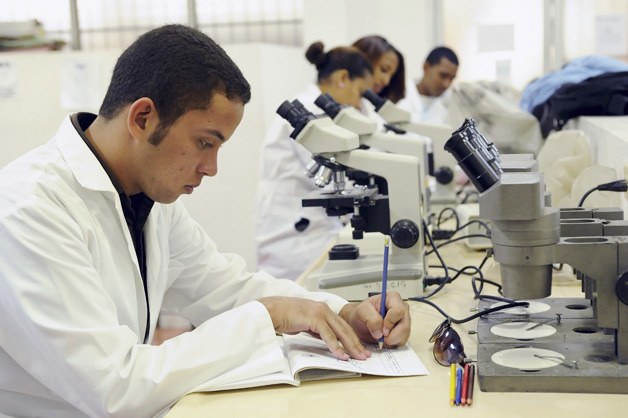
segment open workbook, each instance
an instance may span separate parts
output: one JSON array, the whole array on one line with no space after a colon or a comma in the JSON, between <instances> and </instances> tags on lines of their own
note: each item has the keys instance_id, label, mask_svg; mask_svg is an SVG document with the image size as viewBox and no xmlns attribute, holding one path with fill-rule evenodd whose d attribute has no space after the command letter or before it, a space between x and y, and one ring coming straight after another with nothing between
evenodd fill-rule
<instances>
[{"instance_id":1,"label":"open workbook","mask_svg":"<svg viewBox=\"0 0 628 418\"><path fill-rule=\"evenodd\" d=\"M392 349L384 348L381 352L376 345L366 345L372 355L368 360L357 360L351 359L347 361L336 359L328 349L324 342L304 333L294 335L283 335L277 337L282 343L285 362L283 370L254 378L241 380L224 384L211 384L198 386L191 392L216 391L238 389L280 384L286 384L296 386L305 381L353 377L361 376L363 374L379 376L405 376L428 375L429 373L412 348L408 345Z\"/></svg>"}]
</instances>

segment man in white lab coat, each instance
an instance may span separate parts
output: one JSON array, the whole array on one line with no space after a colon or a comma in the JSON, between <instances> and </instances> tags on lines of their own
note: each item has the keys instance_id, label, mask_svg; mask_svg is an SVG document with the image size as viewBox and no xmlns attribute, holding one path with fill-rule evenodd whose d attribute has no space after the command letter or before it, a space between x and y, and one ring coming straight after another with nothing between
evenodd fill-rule
<instances>
[{"instance_id":1,"label":"man in white lab coat","mask_svg":"<svg viewBox=\"0 0 628 418\"><path fill-rule=\"evenodd\" d=\"M422 122L443 124L447 123L448 109L448 103L450 95L448 89L456 76L459 63L456 54L449 48L442 46L433 49L428 55L423 65L423 76L419 79L406 81L406 96L397 105L411 113L413 122Z\"/></svg>"},{"instance_id":2,"label":"man in white lab coat","mask_svg":"<svg viewBox=\"0 0 628 418\"><path fill-rule=\"evenodd\" d=\"M204 382L224 384L281 370L284 361L275 334L307 331L321 337L336 357L363 359L370 355L361 342L385 336L387 346L405 344L410 330L408 307L396 293L389 293L385 320L378 315L378 296L354 305L330 294L307 292L292 281L276 279L264 273L247 273L242 257L220 253L199 225L190 218L178 197L193 192L205 176L216 175L218 149L235 131L251 94L249 84L225 52L203 33L180 25L167 25L144 34L120 56L98 116L82 112L66 118L51 141L0 169L0 415L18 416L75 417L92 416L144 417L158 414L191 389ZM161 309L188 318L197 328L157 346L149 345Z\"/></svg>"}]
</instances>

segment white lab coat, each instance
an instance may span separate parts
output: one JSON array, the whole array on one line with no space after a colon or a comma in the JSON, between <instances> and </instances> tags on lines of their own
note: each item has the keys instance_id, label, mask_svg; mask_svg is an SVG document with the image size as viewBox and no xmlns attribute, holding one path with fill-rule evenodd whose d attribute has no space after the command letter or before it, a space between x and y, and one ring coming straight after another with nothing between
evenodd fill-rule
<instances>
[{"instance_id":1,"label":"white lab coat","mask_svg":"<svg viewBox=\"0 0 628 418\"><path fill-rule=\"evenodd\" d=\"M260 172L256 206L256 232L255 236L258 267L274 276L295 280L319 257L335 238L344 225L338 217L328 217L324 208L318 207L302 208L301 199L310 192L321 190L304 173L304 169L311 159L312 153L289 137L294 128L278 115L273 122L266 136L261 149ZM313 103L322 92L316 84L312 84L301 94L296 97L306 108L315 114L321 114L322 110ZM310 221L308 227L300 233L294 226L303 217Z\"/></svg>"},{"instance_id":2,"label":"white lab coat","mask_svg":"<svg viewBox=\"0 0 628 418\"><path fill-rule=\"evenodd\" d=\"M0 171L0 415L51 417L147 417L161 412L193 387L205 382L223 384L280 370L284 361L270 317L258 299L269 294L291 295L326 301L336 313L347 302L333 295L307 292L293 282L275 279L264 273L246 273L243 259L235 255L221 254L199 225L190 218L181 202L166 205L155 203L145 226L151 339L161 309L189 319L198 328L157 346L143 345L146 319L146 303L136 256L117 193L105 171L66 117L55 137L50 142L15 161Z\"/></svg>"},{"instance_id":3,"label":"white lab coat","mask_svg":"<svg viewBox=\"0 0 628 418\"><path fill-rule=\"evenodd\" d=\"M424 96L419 93L416 86L419 80L414 80L408 79L406 82L406 94L404 98L399 101L397 105L401 108L410 112L412 118L412 122L422 122L444 124L448 123L448 108L451 95L451 89L447 89L441 96L435 97Z\"/></svg>"}]
</instances>

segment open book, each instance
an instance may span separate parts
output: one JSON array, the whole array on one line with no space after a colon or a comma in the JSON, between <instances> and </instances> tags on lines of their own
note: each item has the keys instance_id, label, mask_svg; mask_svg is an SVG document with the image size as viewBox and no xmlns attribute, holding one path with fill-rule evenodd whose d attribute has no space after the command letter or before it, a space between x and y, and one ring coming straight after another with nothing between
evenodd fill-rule
<instances>
[{"instance_id":1,"label":"open book","mask_svg":"<svg viewBox=\"0 0 628 418\"><path fill-rule=\"evenodd\" d=\"M279 384L285 384L297 386L304 381L354 377L364 374L380 376L404 376L429 375L428 371L413 350L409 345L392 349L384 348L381 352L376 345L366 345L372 355L368 360L356 360L352 359L345 361L336 359L328 349L324 342L305 333L294 335L283 335L278 337L282 342L285 363L282 371L220 385L200 386L196 387L192 392L229 390Z\"/></svg>"}]
</instances>

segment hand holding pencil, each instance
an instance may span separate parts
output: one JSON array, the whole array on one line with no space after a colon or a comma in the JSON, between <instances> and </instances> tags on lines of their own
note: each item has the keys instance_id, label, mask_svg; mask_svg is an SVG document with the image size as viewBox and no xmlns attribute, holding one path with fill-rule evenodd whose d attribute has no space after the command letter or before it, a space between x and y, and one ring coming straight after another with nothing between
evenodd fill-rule
<instances>
[{"instance_id":1,"label":"hand holding pencil","mask_svg":"<svg viewBox=\"0 0 628 418\"><path fill-rule=\"evenodd\" d=\"M388 261L389 253L388 236L384 242L384 253L382 275L382 294L372 296L360 303L349 303L340 311L340 315L357 333L361 341L372 343L382 343L381 347L395 347L403 345L408 341L411 326L409 306L396 291L388 291Z\"/></svg>"}]
</instances>

